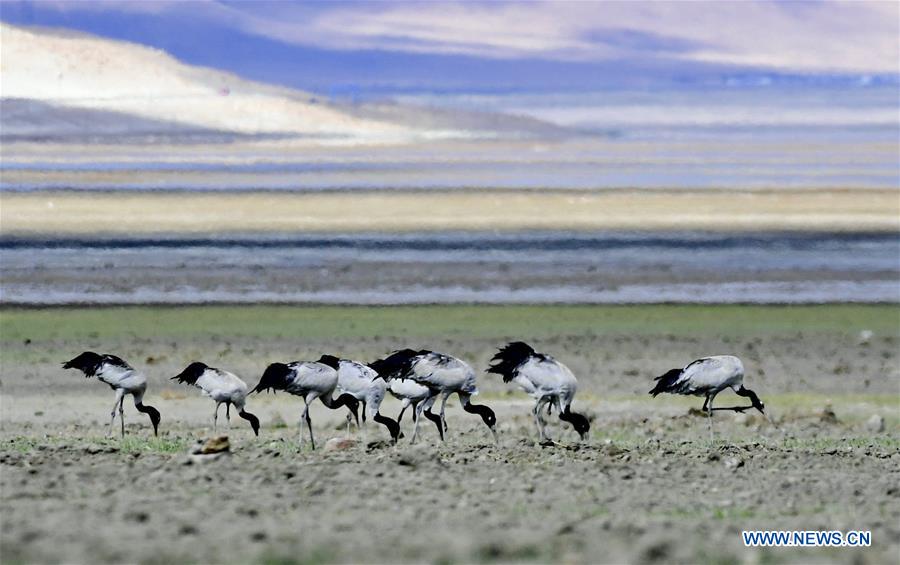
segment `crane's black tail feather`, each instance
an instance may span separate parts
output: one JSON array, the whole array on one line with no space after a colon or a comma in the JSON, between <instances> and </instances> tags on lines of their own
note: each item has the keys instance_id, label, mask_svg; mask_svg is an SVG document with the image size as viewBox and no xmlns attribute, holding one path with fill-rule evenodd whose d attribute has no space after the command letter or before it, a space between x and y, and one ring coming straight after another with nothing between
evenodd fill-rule
<instances>
[{"instance_id":1,"label":"crane's black tail feather","mask_svg":"<svg viewBox=\"0 0 900 565\"><path fill-rule=\"evenodd\" d=\"M413 360L419 356L428 353L427 349L418 351L407 348L400 350L394 352L386 358L377 360L369 363L369 367L376 371L384 380L389 380L392 378L403 378L411 369Z\"/></svg>"},{"instance_id":2,"label":"crane's black tail feather","mask_svg":"<svg viewBox=\"0 0 900 565\"><path fill-rule=\"evenodd\" d=\"M501 375L504 382L510 382L516 375L516 369L530 357L535 354L534 348L523 342L511 342L505 346L501 347L491 360L493 364L485 372L492 373Z\"/></svg>"},{"instance_id":3,"label":"crane's black tail feather","mask_svg":"<svg viewBox=\"0 0 900 565\"><path fill-rule=\"evenodd\" d=\"M169 380L177 380L178 382L190 385L196 385L198 380L208 368L208 366L201 362L193 362L185 368L180 374L173 377Z\"/></svg>"},{"instance_id":4,"label":"crane's black tail feather","mask_svg":"<svg viewBox=\"0 0 900 565\"><path fill-rule=\"evenodd\" d=\"M272 363L267 367L258 384L254 388L250 393L258 393L262 391L271 389L275 391L280 390L285 390L288 385L288 377L292 371L288 365L281 363Z\"/></svg>"},{"instance_id":5,"label":"crane's black tail feather","mask_svg":"<svg viewBox=\"0 0 900 565\"><path fill-rule=\"evenodd\" d=\"M661 393L672 392L675 384L682 373L683 369L672 369L660 376L655 378L657 382L653 389L648 392L654 397Z\"/></svg>"}]
</instances>

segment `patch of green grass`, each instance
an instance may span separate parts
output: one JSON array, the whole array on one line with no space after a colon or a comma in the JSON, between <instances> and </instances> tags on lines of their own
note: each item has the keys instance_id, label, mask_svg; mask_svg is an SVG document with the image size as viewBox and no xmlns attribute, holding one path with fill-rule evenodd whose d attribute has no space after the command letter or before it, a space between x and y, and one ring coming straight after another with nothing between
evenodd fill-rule
<instances>
[{"instance_id":1,"label":"patch of green grass","mask_svg":"<svg viewBox=\"0 0 900 565\"><path fill-rule=\"evenodd\" d=\"M502 562L511 562L534 561L540 556L540 550L536 545L532 544L509 546L499 543L489 543L482 546L475 551L474 561L483 563Z\"/></svg>"},{"instance_id":2,"label":"patch of green grass","mask_svg":"<svg viewBox=\"0 0 900 565\"><path fill-rule=\"evenodd\" d=\"M2 451L7 452L29 453L38 449L38 446L46 444L51 440L44 438L40 438L25 436L21 436L2 440Z\"/></svg>"},{"instance_id":3,"label":"patch of green grass","mask_svg":"<svg viewBox=\"0 0 900 565\"><path fill-rule=\"evenodd\" d=\"M336 558L332 549L325 547L319 547L298 555L293 552L290 554L286 554L271 550L268 550L254 561L266 565L319 565L336 562Z\"/></svg>"},{"instance_id":4,"label":"patch of green grass","mask_svg":"<svg viewBox=\"0 0 900 565\"><path fill-rule=\"evenodd\" d=\"M717 508L713 510L713 517L718 520L742 520L751 519L757 517L757 513L751 509L745 508L725 507L727 508Z\"/></svg>"},{"instance_id":5,"label":"patch of green grass","mask_svg":"<svg viewBox=\"0 0 900 565\"><path fill-rule=\"evenodd\" d=\"M114 448L124 454L143 453L178 453L186 451L188 444L186 439L171 437L155 437L149 438L137 436L127 436L123 438L94 437L77 440L76 447L95 446L99 448ZM16 436L8 439L4 439L0 445L4 451L13 451L21 453L27 453L37 450L42 446L51 446L72 445L72 438L48 436L44 437L26 436Z\"/></svg>"},{"instance_id":6,"label":"patch of green grass","mask_svg":"<svg viewBox=\"0 0 900 565\"><path fill-rule=\"evenodd\" d=\"M109 446L118 447L121 452L129 454L134 453L180 453L187 450L188 444L186 440L182 438L172 437L154 437L126 436L125 438L113 439L104 438L102 442Z\"/></svg>"},{"instance_id":7,"label":"patch of green grass","mask_svg":"<svg viewBox=\"0 0 900 565\"><path fill-rule=\"evenodd\" d=\"M382 336L398 338L459 337L494 338L513 337L532 339L554 336L620 334L645 335L657 334L739 336L802 332L832 332L855 335L862 329L872 330L878 335L900 336L900 306L887 305L759 306L725 305L650 305L628 306L590 305L544 305L476 306L462 305L374 307L368 306L206 306L172 307L143 306L99 308L61 307L32 309L0 308L0 340L20 344L23 340L85 339L100 340L130 336L141 339L160 337L176 339L203 336L211 338L266 337L289 337L296 340Z\"/></svg>"},{"instance_id":8,"label":"patch of green grass","mask_svg":"<svg viewBox=\"0 0 900 565\"><path fill-rule=\"evenodd\" d=\"M829 451L835 449L867 447L871 446L886 449L900 449L900 437L893 435L866 435L868 436L843 438L815 437L798 438L790 437L783 438L780 443L781 447L787 449L799 449L815 451Z\"/></svg>"},{"instance_id":9,"label":"patch of green grass","mask_svg":"<svg viewBox=\"0 0 900 565\"><path fill-rule=\"evenodd\" d=\"M713 553L702 550L697 553L697 563L703 563L709 565L735 565L742 562L742 560L738 559L735 555L719 550Z\"/></svg>"}]
</instances>

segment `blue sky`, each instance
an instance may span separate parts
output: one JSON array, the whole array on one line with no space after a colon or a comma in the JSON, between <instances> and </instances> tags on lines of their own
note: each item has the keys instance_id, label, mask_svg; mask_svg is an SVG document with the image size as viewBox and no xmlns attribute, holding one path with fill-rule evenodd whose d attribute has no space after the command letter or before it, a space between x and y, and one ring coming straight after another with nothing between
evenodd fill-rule
<instances>
[{"instance_id":1,"label":"blue sky","mask_svg":"<svg viewBox=\"0 0 900 565\"><path fill-rule=\"evenodd\" d=\"M707 84L727 77L780 76L795 80L869 76L894 77L898 74L899 3L893 2L446 2L233 2L214 0L133 2L100 1L88 2L1 2L0 19L9 23L69 28L158 47L189 63L217 67L254 79L321 91L429 89L568 89L669 84Z\"/></svg>"}]
</instances>

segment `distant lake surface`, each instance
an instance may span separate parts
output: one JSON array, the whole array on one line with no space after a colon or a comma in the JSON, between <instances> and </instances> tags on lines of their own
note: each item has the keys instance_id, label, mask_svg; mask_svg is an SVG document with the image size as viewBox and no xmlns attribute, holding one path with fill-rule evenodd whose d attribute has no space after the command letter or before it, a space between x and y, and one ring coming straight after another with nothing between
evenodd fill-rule
<instances>
[{"instance_id":1,"label":"distant lake surface","mask_svg":"<svg viewBox=\"0 0 900 565\"><path fill-rule=\"evenodd\" d=\"M5 238L0 241L0 300L4 304L240 303L245 302L383 304L449 303L654 303L659 302L756 303L900 302L900 234L882 234L572 233L554 232L498 235L489 233L367 234L336 236L185 237L101 239L51 239Z\"/></svg>"}]
</instances>

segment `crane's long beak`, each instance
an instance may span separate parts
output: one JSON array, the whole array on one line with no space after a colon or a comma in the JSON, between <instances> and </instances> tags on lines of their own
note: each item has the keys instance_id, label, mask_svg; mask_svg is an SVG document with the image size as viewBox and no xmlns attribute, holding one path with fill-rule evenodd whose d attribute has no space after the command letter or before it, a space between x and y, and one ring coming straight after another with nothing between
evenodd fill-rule
<instances>
[{"instance_id":1,"label":"crane's long beak","mask_svg":"<svg viewBox=\"0 0 900 565\"><path fill-rule=\"evenodd\" d=\"M492 434L493 439L495 444L499 444L499 440L497 432L492 426L491 428L489 428Z\"/></svg>"}]
</instances>

